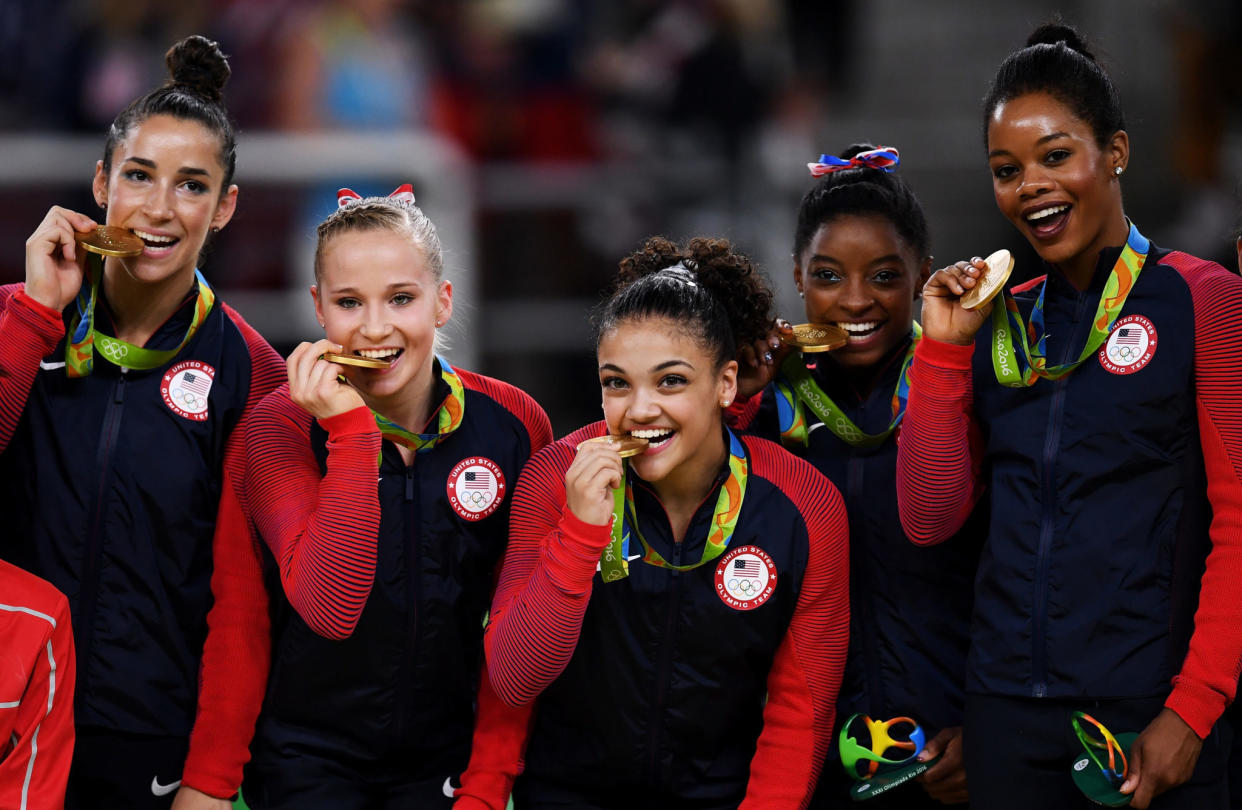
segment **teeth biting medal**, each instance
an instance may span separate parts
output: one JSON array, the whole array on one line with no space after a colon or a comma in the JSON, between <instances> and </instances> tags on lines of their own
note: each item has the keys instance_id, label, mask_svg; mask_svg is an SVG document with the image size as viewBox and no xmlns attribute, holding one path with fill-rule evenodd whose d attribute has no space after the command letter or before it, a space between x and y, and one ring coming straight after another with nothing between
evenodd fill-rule
<instances>
[{"instance_id":1,"label":"teeth biting medal","mask_svg":"<svg viewBox=\"0 0 1242 810\"><path fill-rule=\"evenodd\" d=\"M363 368L378 369L387 368L391 365L392 361L388 359L374 358L357 355L340 354L333 352L326 352L322 355L323 359L333 363Z\"/></svg>"},{"instance_id":2,"label":"teeth biting medal","mask_svg":"<svg viewBox=\"0 0 1242 810\"><path fill-rule=\"evenodd\" d=\"M781 334L780 338L782 342L789 346L797 348L804 352L824 352L840 348L848 343L848 333L843 329L834 325L818 323L803 323L792 327L792 335Z\"/></svg>"},{"instance_id":3,"label":"teeth biting medal","mask_svg":"<svg viewBox=\"0 0 1242 810\"><path fill-rule=\"evenodd\" d=\"M649 445L649 440L626 434L617 436L609 435L585 440L577 445L578 450L588 444L607 444L611 446L615 446L621 458L628 458L640 454L646 450Z\"/></svg>"}]
</instances>

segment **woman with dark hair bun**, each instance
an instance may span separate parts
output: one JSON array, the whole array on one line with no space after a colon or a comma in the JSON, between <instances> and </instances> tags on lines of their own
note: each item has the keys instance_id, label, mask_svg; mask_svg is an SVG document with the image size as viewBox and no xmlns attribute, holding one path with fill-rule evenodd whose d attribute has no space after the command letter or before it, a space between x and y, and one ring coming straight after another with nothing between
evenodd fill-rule
<instances>
[{"instance_id":1,"label":"woman with dark hair bun","mask_svg":"<svg viewBox=\"0 0 1242 810\"><path fill-rule=\"evenodd\" d=\"M967 686L965 743L972 798L983 807L1089 807L1071 777L1071 766L1083 753L1070 721L1084 711L1114 733L1137 732L1127 763L1087 768L1138 807L1225 807L1224 760L1228 743L1213 726L1234 696L1242 651L1242 609L1234 591L1242 572L1242 365L1236 345L1242 330L1242 280L1219 265L1152 244L1124 214L1120 184L1132 156L1117 91L1073 29L1050 24L1003 62L984 103L984 132L996 203L1044 261L1046 274L981 307L967 310L958 298L984 283L984 261L959 262L936 273L924 288L923 337L916 354L897 468L901 520L915 543L937 543L954 533L984 491L991 499L991 519L977 582Z\"/></svg>"},{"instance_id":2,"label":"woman with dark hair bun","mask_svg":"<svg viewBox=\"0 0 1242 810\"><path fill-rule=\"evenodd\" d=\"M107 225L136 244L137 255L109 255L98 266L76 240L98 224L85 214L53 206L26 244L26 281L0 289L0 501L9 529L0 556L54 583L69 598L77 651L76 744L65 807L72 808L228 808L238 789L265 683L270 639L261 570L233 482L240 481L243 427L252 408L284 376L281 358L234 311L220 303L196 264L210 234L228 225L237 203L235 135L221 98L230 68L214 42L192 35L167 51L170 81L131 103L112 123L92 188Z\"/></svg>"},{"instance_id":3,"label":"woman with dark hair bun","mask_svg":"<svg viewBox=\"0 0 1242 810\"><path fill-rule=\"evenodd\" d=\"M881 721L906 715L919 721L929 741L924 758L942 757L918 778L923 791L911 786L878 796L867 803L879 807L935 807L967 800L961 741L965 665L972 598L971 587L987 518L981 508L949 544L928 548L911 545L897 518L896 468L897 438L909 394L909 365L921 333L913 319L914 307L930 271L929 232L922 206L895 168L901 161L896 149L860 144L808 166L817 180L799 206L793 246L794 281L804 301L807 321L835 325L848 333L847 345L827 353L785 356L775 381L738 413L740 427L779 442L828 477L844 495L850 526L851 627L850 649L837 708L838 725L857 712ZM853 784L834 751L822 772L815 808L851 808L849 789Z\"/></svg>"},{"instance_id":4,"label":"woman with dark hair bun","mask_svg":"<svg viewBox=\"0 0 1242 810\"><path fill-rule=\"evenodd\" d=\"M510 542L485 638L490 678L501 699L513 705L535 704L524 764L513 793L517 808L746 807L807 807L829 742L848 629L846 518L840 496L823 475L769 441L733 434L722 420L736 393L736 347L765 337L770 321L771 294L750 263L724 240L692 239L685 248L656 237L622 263L617 289L598 314L597 358L605 418L535 453L515 489Z\"/></svg>"}]
</instances>

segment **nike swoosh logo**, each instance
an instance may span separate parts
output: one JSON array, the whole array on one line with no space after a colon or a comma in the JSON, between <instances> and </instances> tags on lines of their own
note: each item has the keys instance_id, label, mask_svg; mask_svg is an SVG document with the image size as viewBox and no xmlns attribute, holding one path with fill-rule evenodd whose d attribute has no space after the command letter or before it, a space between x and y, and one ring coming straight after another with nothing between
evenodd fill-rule
<instances>
[{"instance_id":1,"label":"nike swoosh logo","mask_svg":"<svg viewBox=\"0 0 1242 810\"><path fill-rule=\"evenodd\" d=\"M445 781L442 787L443 794L449 798L453 798L455 794L455 789L451 782L451 777L446 777Z\"/></svg>"},{"instance_id":2,"label":"nike swoosh logo","mask_svg":"<svg viewBox=\"0 0 1242 810\"><path fill-rule=\"evenodd\" d=\"M62 361L57 362L55 361L51 362L44 360L40 360L40 368L44 370L55 370L62 369L66 366L66 362Z\"/></svg>"},{"instance_id":3,"label":"nike swoosh logo","mask_svg":"<svg viewBox=\"0 0 1242 810\"><path fill-rule=\"evenodd\" d=\"M824 427L824 424L821 420L812 425L808 429L808 435L818 429Z\"/></svg>"},{"instance_id":4,"label":"nike swoosh logo","mask_svg":"<svg viewBox=\"0 0 1242 810\"><path fill-rule=\"evenodd\" d=\"M171 793L181 785L181 780L175 781L167 785L161 785L158 781L158 777L153 777L151 785L151 790L152 794L158 797Z\"/></svg>"},{"instance_id":5,"label":"nike swoosh logo","mask_svg":"<svg viewBox=\"0 0 1242 810\"><path fill-rule=\"evenodd\" d=\"M644 555L640 554L634 554L625 558L627 562L640 558ZM597 561L596 571L599 572L602 570L601 563Z\"/></svg>"}]
</instances>

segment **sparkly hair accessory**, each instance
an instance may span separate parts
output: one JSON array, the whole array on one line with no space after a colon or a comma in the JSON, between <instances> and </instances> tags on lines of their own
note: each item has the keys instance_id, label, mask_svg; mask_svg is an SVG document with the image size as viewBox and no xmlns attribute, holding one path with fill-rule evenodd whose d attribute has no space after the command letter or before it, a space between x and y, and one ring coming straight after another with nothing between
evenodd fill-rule
<instances>
[{"instance_id":1,"label":"sparkly hair accessory","mask_svg":"<svg viewBox=\"0 0 1242 810\"><path fill-rule=\"evenodd\" d=\"M400 186L387 197L409 205L415 204L415 198L411 184L407 183ZM362 196L349 188L343 188L337 191L338 208L362 201Z\"/></svg>"},{"instance_id":2,"label":"sparkly hair accessory","mask_svg":"<svg viewBox=\"0 0 1242 810\"><path fill-rule=\"evenodd\" d=\"M699 286L698 281L693 271L683 262L679 262L676 264L662 269L654 275L670 276L690 286L695 287Z\"/></svg>"},{"instance_id":3,"label":"sparkly hair accessory","mask_svg":"<svg viewBox=\"0 0 1242 810\"><path fill-rule=\"evenodd\" d=\"M877 148L859 153L851 158L847 159L825 154L820 156L819 162L806 164L813 177L818 177L838 171L856 168L871 168L891 172L900 164L899 152L896 148L886 147Z\"/></svg>"}]
</instances>

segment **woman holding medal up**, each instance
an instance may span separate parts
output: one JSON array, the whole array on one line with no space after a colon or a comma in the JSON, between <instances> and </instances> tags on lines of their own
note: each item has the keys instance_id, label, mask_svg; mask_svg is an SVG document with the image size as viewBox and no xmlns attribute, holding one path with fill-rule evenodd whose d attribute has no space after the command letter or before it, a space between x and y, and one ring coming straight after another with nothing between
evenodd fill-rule
<instances>
[{"instance_id":1,"label":"woman holding medal up","mask_svg":"<svg viewBox=\"0 0 1242 810\"><path fill-rule=\"evenodd\" d=\"M742 807L807 807L828 746L848 631L846 518L840 495L814 468L761 438L737 436L722 421L736 391L736 346L764 337L770 322L770 292L751 264L722 240L694 239L683 249L656 237L622 263L617 290L599 312L597 352L604 418L534 455L515 492L511 538L486 637L489 672L500 697L513 705L535 704L524 770L513 791L517 808Z\"/></svg>"},{"instance_id":2,"label":"woman holding medal up","mask_svg":"<svg viewBox=\"0 0 1242 810\"><path fill-rule=\"evenodd\" d=\"M237 791L265 681L269 632L260 568L230 480L242 470L241 434L252 407L279 382L280 358L235 312L220 303L196 266L208 235L229 223L237 200L235 136L221 97L229 66L215 44L196 35L174 45L166 56L172 80L131 103L113 122L94 176L93 192L111 230L99 233L91 216L52 207L26 244L26 282L0 289L0 447L0 501L7 527L0 556L50 581L70 598L77 655L76 744L65 807L227 807ZM112 252L100 266L75 239L86 237Z\"/></svg>"},{"instance_id":3,"label":"woman holding medal up","mask_svg":"<svg viewBox=\"0 0 1242 810\"><path fill-rule=\"evenodd\" d=\"M1070 727L1073 711L1086 711L1114 733L1139 733L1115 787L1137 807L1224 807L1224 748L1213 726L1234 695L1242 647L1242 613L1235 589L1242 570L1242 424L1237 405L1242 379L1236 336L1242 333L1242 280L1217 265L1151 244L1124 215L1120 183L1130 161L1130 147L1115 87L1073 30L1055 24L1040 29L1002 64L985 101L985 136L996 204L1045 261L1047 274L987 306L967 310L959 296L994 285L980 259L936 272L924 289L923 338L916 351L897 469L902 522L916 543L934 543L953 535L985 489L991 499L991 523L977 581L967 688L965 743L972 798L985 807L1087 807L1068 774L1081 749Z\"/></svg>"},{"instance_id":4,"label":"woman holding medal up","mask_svg":"<svg viewBox=\"0 0 1242 810\"><path fill-rule=\"evenodd\" d=\"M435 351L454 305L436 230L405 185L388 198L363 198L342 189L338 209L319 225L312 297L327 338L295 348L288 360L288 382L261 402L248 437L246 497L279 579L271 677L246 776L246 800L257 808L424 808L458 806L505 807L525 725L505 726L516 713L499 703L483 681L482 633L497 566L506 545L511 490L529 455L552 439L547 415L528 395L507 384L451 365ZM470 771L461 776L471 755L478 699L478 728ZM488 766L496 751L511 768Z\"/></svg>"},{"instance_id":5,"label":"woman holding medal up","mask_svg":"<svg viewBox=\"0 0 1242 810\"><path fill-rule=\"evenodd\" d=\"M919 778L923 791L910 786L868 801L869 805L909 808L958 803L967 799L961 748L963 690L973 579L985 524L982 513L968 521L950 544L924 549L910 544L897 517L896 472L897 434L908 396L910 363L921 332L912 313L930 268L928 228L921 204L894 169L900 160L896 149L858 145L809 165L817 182L800 203L794 239L794 279L810 322L831 325L842 331L849 342L829 352L787 355L774 382L739 415L743 429L776 441L814 465L842 491L850 521L851 645L837 708L838 725L857 712L881 721L905 715L921 723L929 743L924 758L943 757ZM850 780L834 754L824 768L814 807L850 807Z\"/></svg>"}]
</instances>

